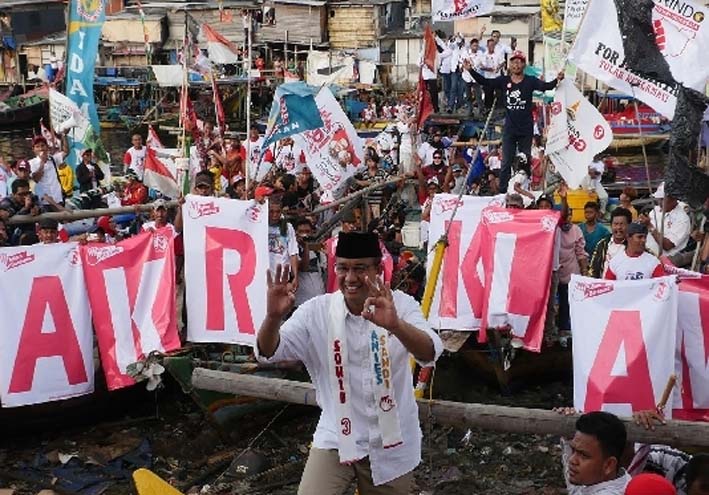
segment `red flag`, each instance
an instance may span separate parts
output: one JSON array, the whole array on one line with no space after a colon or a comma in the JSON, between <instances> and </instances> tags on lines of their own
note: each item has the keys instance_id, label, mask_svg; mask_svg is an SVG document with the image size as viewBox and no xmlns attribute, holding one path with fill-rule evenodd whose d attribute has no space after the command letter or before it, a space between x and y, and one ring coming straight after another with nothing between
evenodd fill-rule
<instances>
[{"instance_id":1,"label":"red flag","mask_svg":"<svg viewBox=\"0 0 709 495\"><path fill-rule=\"evenodd\" d=\"M424 38L424 56L423 60L430 70L435 72L435 62L437 51L436 43L434 35L430 25L427 25L425 29Z\"/></svg>"},{"instance_id":2,"label":"red flag","mask_svg":"<svg viewBox=\"0 0 709 495\"><path fill-rule=\"evenodd\" d=\"M157 155L156 150L149 146L146 148L144 183L148 187L160 191L162 194L173 198L178 196L179 192L176 176L176 167L171 159L163 159Z\"/></svg>"},{"instance_id":3,"label":"red flag","mask_svg":"<svg viewBox=\"0 0 709 495\"><path fill-rule=\"evenodd\" d=\"M212 77L212 88L214 99L216 122L218 127L221 135L223 135L226 129L226 119L217 83L215 77Z\"/></svg>"},{"instance_id":4,"label":"red flag","mask_svg":"<svg viewBox=\"0 0 709 495\"><path fill-rule=\"evenodd\" d=\"M428 117L428 116L432 114L434 110L432 100L423 77L421 69L420 71L417 92L418 99L417 124L418 129L422 129L423 125Z\"/></svg>"}]
</instances>

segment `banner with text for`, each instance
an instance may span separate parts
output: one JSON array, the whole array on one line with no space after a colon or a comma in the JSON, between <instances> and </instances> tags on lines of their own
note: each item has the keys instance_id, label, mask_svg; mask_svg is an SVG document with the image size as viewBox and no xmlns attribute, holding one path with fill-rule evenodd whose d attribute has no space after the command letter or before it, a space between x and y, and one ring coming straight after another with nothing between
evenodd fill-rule
<instances>
[{"instance_id":1,"label":"banner with text for","mask_svg":"<svg viewBox=\"0 0 709 495\"><path fill-rule=\"evenodd\" d=\"M442 194L435 196L431 212L430 238L432 243L448 232L448 243L429 321L436 328L448 328L462 330L474 330L491 327L511 327L512 334L519 339L526 349L539 352L542 341L552 264L554 238L559 217L557 212L544 210L513 210L494 206L500 198L463 197L455 218L451 223L452 212L458 199L455 195ZM480 341L485 341L487 332L479 332ZM536 267L531 275L529 269L530 265ZM433 260L429 256L429 271Z\"/></svg>"},{"instance_id":2,"label":"banner with text for","mask_svg":"<svg viewBox=\"0 0 709 495\"><path fill-rule=\"evenodd\" d=\"M629 281L607 281L573 275L569 287L569 298L573 336L574 408L586 412L604 410L626 417L637 411L656 409L669 378L675 370L675 360L678 314L678 288L675 276ZM672 413L672 407L667 407L668 418Z\"/></svg>"},{"instance_id":3,"label":"banner with text for","mask_svg":"<svg viewBox=\"0 0 709 495\"><path fill-rule=\"evenodd\" d=\"M3 322L0 326L0 399L3 407L15 407L69 398L93 392L94 387L93 337L88 299L77 243L3 248L0 252L0 312Z\"/></svg>"},{"instance_id":4,"label":"banner with text for","mask_svg":"<svg viewBox=\"0 0 709 495\"><path fill-rule=\"evenodd\" d=\"M188 321L188 340L195 342L218 342L254 345L257 330L266 314L266 273L269 266L268 232L268 205L250 201L237 201L229 199L188 195L182 209L184 223L185 275Z\"/></svg>"},{"instance_id":5,"label":"banner with text for","mask_svg":"<svg viewBox=\"0 0 709 495\"><path fill-rule=\"evenodd\" d=\"M174 231L168 227L152 232L145 232L113 245L99 244L88 244L80 248L95 330L98 341L102 365L109 391L136 383L126 372L128 366L144 359L153 351L166 352L181 348L177 327L175 295L176 291L175 276Z\"/></svg>"}]
</instances>

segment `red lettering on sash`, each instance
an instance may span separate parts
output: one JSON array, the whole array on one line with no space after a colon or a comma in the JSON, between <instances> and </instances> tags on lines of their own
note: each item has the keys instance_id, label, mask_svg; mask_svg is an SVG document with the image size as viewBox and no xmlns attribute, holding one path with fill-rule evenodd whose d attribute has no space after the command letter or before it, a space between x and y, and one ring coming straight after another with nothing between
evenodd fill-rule
<instances>
[{"instance_id":1,"label":"red lettering on sash","mask_svg":"<svg viewBox=\"0 0 709 495\"><path fill-rule=\"evenodd\" d=\"M588 412L601 410L604 404L630 403L633 411L650 410L655 408L655 403L646 350L643 338L639 311L626 311L616 310L611 313L588 379L584 411ZM611 376L613 368L619 352L622 345L625 351L627 376Z\"/></svg>"},{"instance_id":2,"label":"red lettering on sash","mask_svg":"<svg viewBox=\"0 0 709 495\"><path fill-rule=\"evenodd\" d=\"M88 378L77 336L71 317L60 278L56 276L35 277L32 286L9 388L8 393L20 393L30 391L32 388L37 360L40 358L58 356L62 358L69 384L74 385L87 382ZM50 333L43 333L43 322L47 310L50 312L55 331Z\"/></svg>"},{"instance_id":3,"label":"red lettering on sash","mask_svg":"<svg viewBox=\"0 0 709 495\"><path fill-rule=\"evenodd\" d=\"M230 289L232 302L235 312L240 333L255 334L255 329L246 288L253 282L256 268L256 253L254 241L248 233L242 231L215 227L206 227L205 232L207 299L207 313L206 326L209 331L225 331L223 280L224 276L224 251L228 249L237 251L241 258L239 272L226 275Z\"/></svg>"}]
</instances>

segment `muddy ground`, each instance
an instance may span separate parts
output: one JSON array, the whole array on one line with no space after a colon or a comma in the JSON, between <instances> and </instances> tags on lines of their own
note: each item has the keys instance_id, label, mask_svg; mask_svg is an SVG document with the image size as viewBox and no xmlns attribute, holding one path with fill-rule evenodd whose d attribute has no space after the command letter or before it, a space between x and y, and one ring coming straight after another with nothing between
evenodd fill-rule
<instances>
[{"instance_id":1,"label":"muddy ground","mask_svg":"<svg viewBox=\"0 0 709 495\"><path fill-rule=\"evenodd\" d=\"M185 493L294 495L318 416L318 409L292 405L275 404L272 410L244 420L234 431L222 432L212 425L186 394L168 382L167 387L154 396L144 393L91 417L74 418L74 425L44 425L21 431L6 430L0 441L0 488L14 488L15 495L33 494L44 488L53 488L57 493L110 494L135 493L129 474L138 466L146 466ZM424 424L423 461L416 473L416 494L564 494L557 437L534 435L505 434ZM572 403L570 380L559 379L541 384L527 384L507 394L501 394L498 387L480 383L471 370L458 359L449 357L441 361L434 383L434 396L445 399L547 409Z\"/></svg>"}]
</instances>

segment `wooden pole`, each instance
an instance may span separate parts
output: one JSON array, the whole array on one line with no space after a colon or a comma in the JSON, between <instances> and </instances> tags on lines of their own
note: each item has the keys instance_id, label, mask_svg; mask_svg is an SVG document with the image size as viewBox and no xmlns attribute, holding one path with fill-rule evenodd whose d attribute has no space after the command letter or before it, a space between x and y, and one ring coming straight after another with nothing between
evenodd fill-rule
<instances>
[{"instance_id":1,"label":"wooden pole","mask_svg":"<svg viewBox=\"0 0 709 495\"><path fill-rule=\"evenodd\" d=\"M384 182L374 184L364 188L351 194L349 194L344 197L327 204L314 209L310 214L312 215L316 215L357 198L375 190L383 188L386 186L398 183L403 177L398 177Z\"/></svg>"},{"instance_id":2,"label":"wooden pole","mask_svg":"<svg viewBox=\"0 0 709 495\"><path fill-rule=\"evenodd\" d=\"M465 427L471 427L504 432L572 436L575 430L575 422L578 416L565 416L549 410L530 409L493 405L418 399L420 420L426 421L430 418L439 423ZM294 381L196 368L192 376L192 384L195 388L271 400L316 406L315 389L311 383ZM666 425L657 427L653 430L646 430L628 418L621 418L625 424L628 434L628 441L650 444L653 443L676 446L694 446L704 448L709 447L709 424L705 423L672 420L668 420Z\"/></svg>"},{"instance_id":3,"label":"wooden pole","mask_svg":"<svg viewBox=\"0 0 709 495\"><path fill-rule=\"evenodd\" d=\"M141 204L143 205L85 210L67 210L56 212L44 213L36 216L28 215L16 215L11 217L8 221L9 225L25 224L38 222L44 219L53 219L62 222L71 222L84 219L101 217L106 215L110 216L123 214L136 213L136 208L141 212L147 212L153 209L152 204ZM167 208L179 205L177 201L170 201L165 203Z\"/></svg>"}]
</instances>

